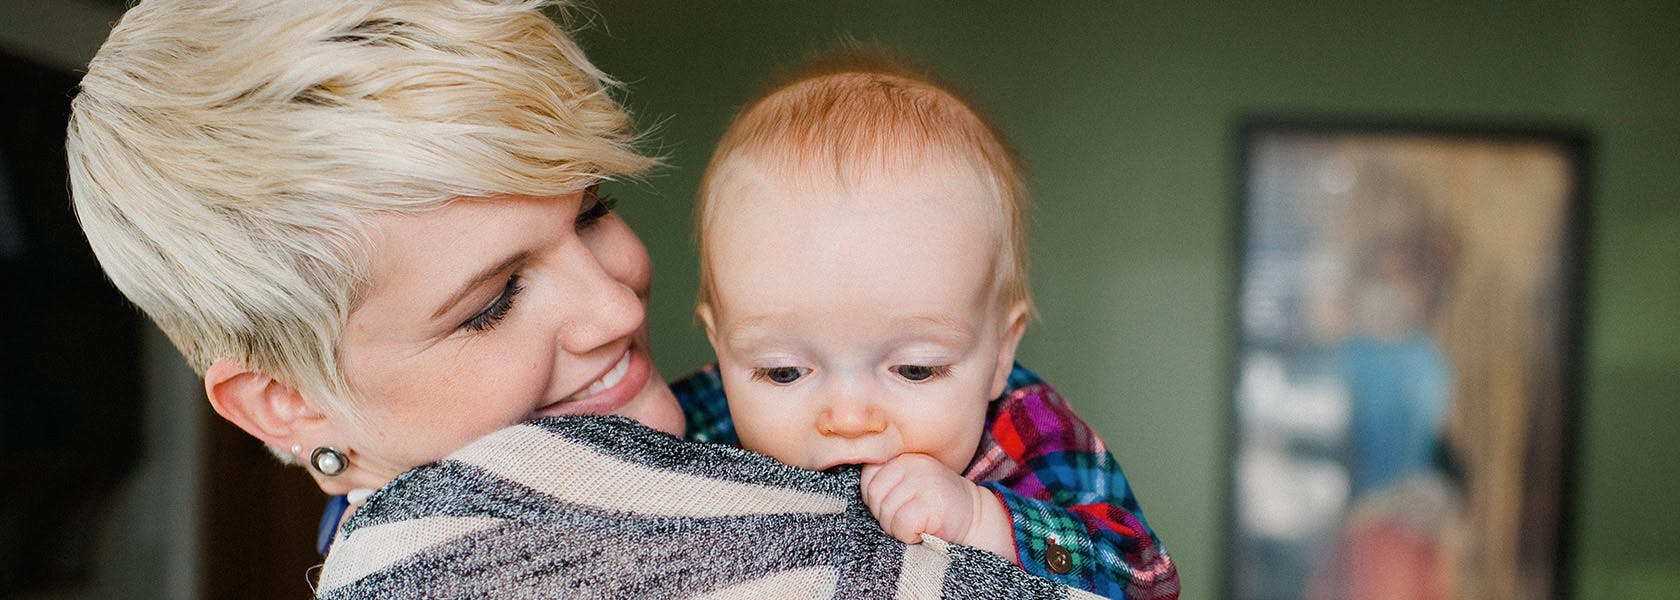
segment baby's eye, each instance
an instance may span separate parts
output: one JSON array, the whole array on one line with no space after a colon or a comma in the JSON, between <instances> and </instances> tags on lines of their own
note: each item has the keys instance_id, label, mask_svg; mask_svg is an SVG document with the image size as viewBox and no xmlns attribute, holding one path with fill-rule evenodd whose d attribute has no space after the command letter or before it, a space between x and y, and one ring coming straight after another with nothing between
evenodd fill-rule
<instances>
[{"instance_id":1,"label":"baby's eye","mask_svg":"<svg viewBox=\"0 0 1680 600\"><path fill-rule=\"evenodd\" d=\"M949 374L950 369L948 365L929 366L915 365L895 365L890 370L908 381L917 382L925 381L937 377L943 377Z\"/></svg>"},{"instance_id":2,"label":"baby's eye","mask_svg":"<svg viewBox=\"0 0 1680 600\"><path fill-rule=\"evenodd\" d=\"M770 367L766 368L754 368L751 376L753 380L767 381L780 385L790 384L810 372L810 369L802 367Z\"/></svg>"}]
</instances>

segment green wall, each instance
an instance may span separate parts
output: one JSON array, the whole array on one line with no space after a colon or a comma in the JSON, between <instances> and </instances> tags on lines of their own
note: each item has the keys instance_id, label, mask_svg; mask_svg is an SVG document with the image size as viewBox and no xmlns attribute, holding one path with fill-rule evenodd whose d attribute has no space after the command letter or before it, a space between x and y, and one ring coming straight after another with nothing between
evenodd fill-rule
<instances>
[{"instance_id":1,"label":"green wall","mask_svg":"<svg viewBox=\"0 0 1680 600\"><path fill-rule=\"evenodd\" d=\"M1328 117L1453 124L1538 124L1578 128L1591 135L1590 234L1573 532L1568 545L1579 598L1680 596L1680 524L1667 501L1679 493L1680 455L1669 442L1680 416L1669 404L1680 393L1680 145L1680 2L1588 2L1259 3L969 2L658 3L602 0L578 15L582 40L599 65L628 84L623 96L671 166L643 183L615 186L625 212L654 255L657 272L653 320L658 357L668 377L710 361L710 351L690 315L696 277L689 216L696 179L728 117L771 69L847 35L903 48L973 92L1019 146L1030 165L1036 212L1033 285L1042 317L1029 327L1021 358L1058 385L1114 448L1181 569L1187 598L1214 598L1220 589L1229 365L1232 334L1236 125L1243 116Z\"/></svg>"}]
</instances>

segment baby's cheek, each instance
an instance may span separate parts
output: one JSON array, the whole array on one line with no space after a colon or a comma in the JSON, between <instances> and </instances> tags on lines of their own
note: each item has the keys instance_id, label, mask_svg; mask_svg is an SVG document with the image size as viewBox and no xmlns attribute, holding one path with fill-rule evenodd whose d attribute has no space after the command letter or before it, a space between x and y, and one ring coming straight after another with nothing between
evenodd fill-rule
<instances>
[{"instance_id":1,"label":"baby's cheek","mask_svg":"<svg viewBox=\"0 0 1680 600\"><path fill-rule=\"evenodd\" d=\"M934 454L945 466L955 473L962 474L972 461L977 451L985 429L986 411L986 403L977 406L965 406L963 411L952 411L950 427L946 432L943 448L944 452Z\"/></svg>"},{"instance_id":2,"label":"baby's cheek","mask_svg":"<svg viewBox=\"0 0 1680 600\"><path fill-rule=\"evenodd\" d=\"M756 402L749 401L737 403L731 398L730 410L743 448L773 457L784 462L789 462L794 458L789 455L789 450L794 446L792 432L793 416Z\"/></svg>"},{"instance_id":3,"label":"baby's cheek","mask_svg":"<svg viewBox=\"0 0 1680 600\"><path fill-rule=\"evenodd\" d=\"M942 465L952 472L959 474L963 473L971 462L978 444L971 445L967 444L957 443L946 447L950 449L941 455L936 456Z\"/></svg>"}]
</instances>

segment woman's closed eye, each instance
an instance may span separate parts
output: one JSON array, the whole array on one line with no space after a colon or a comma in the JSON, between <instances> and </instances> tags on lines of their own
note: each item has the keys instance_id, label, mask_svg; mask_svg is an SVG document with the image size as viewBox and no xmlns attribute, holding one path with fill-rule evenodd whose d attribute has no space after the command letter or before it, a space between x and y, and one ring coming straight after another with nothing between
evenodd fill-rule
<instances>
[{"instance_id":1,"label":"woman's closed eye","mask_svg":"<svg viewBox=\"0 0 1680 600\"><path fill-rule=\"evenodd\" d=\"M913 382L921 382L948 376L951 370L950 365L936 365L932 366L916 365L895 365L889 369L901 378Z\"/></svg>"},{"instance_id":2,"label":"woman's closed eye","mask_svg":"<svg viewBox=\"0 0 1680 600\"><path fill-rule=\"evenodd\" d=\"M511 309L516 298L523 289L519 282L519 274L514 274L509 276L500 294L480 311L460 324L460 328L477 332L491 329L503 319Z\"/></svg>"},{"instance_id":3,"label":"woman's closed eye","mask_svg":"<svg viewBox=\"0 0 1680 600\"><path fill-rule=\"evenodd\" d=\"M765 367L752 369L751 380L766 381L774 384L785 385L792 383L810 372L810 368L798 367L787 367Z\"/></svg>"},{"instance_id":4,"label":"woman's closed eye","mask_svg":"<svg viewBox=\"0 0 1680 600\"><path fill-rule=\"evenodd\" d=\"M617 202L613 197L599 195L599 184L590 186L585 190L579 212L575 220L574 226L576 230L581 231L588 229L613 212Z\"/></svg>"}]
</instances>

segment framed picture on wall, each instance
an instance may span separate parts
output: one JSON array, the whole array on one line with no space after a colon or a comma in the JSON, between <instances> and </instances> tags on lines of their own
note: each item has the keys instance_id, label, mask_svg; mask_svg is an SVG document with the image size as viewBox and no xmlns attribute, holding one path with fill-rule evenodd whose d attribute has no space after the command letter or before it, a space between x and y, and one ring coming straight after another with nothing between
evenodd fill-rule
<instances>
[{"instance_id":1,"label":"framed picture on wall","mask_svg":"<svg viewBox=\"0 0 1680 600\"><path fill-rule=\"evenodd\" d=\"M1376 598L1556 598L1565 594L1563 561L1578 334L1586 143L1578 133L1525 130L1484 130L1261 121L1241 128L1241 196L1236 319L1240 327L1233 359L1226 596L1237 600Z\"/></svg>"}]
</instances>

